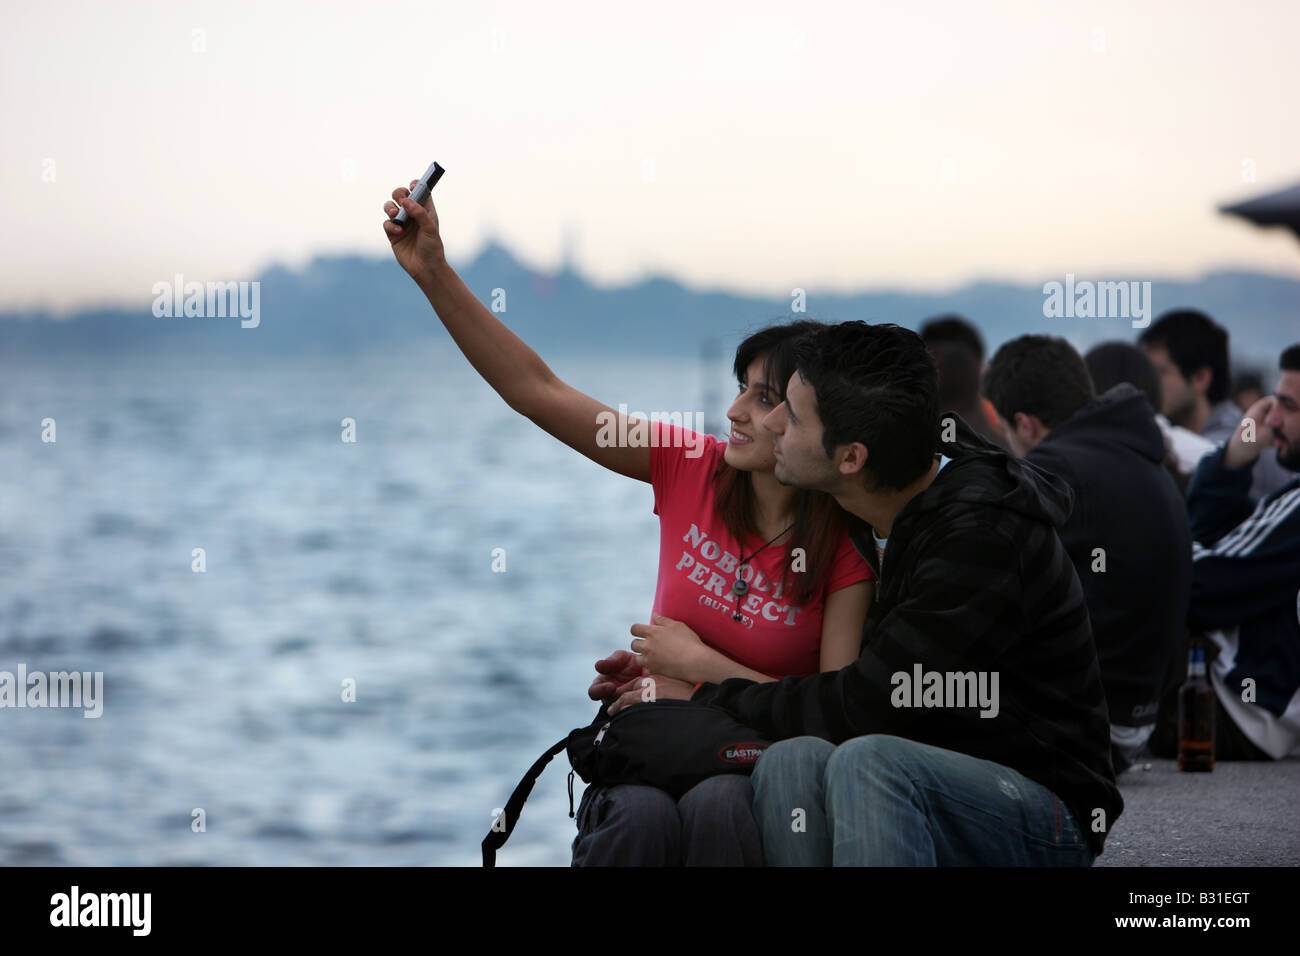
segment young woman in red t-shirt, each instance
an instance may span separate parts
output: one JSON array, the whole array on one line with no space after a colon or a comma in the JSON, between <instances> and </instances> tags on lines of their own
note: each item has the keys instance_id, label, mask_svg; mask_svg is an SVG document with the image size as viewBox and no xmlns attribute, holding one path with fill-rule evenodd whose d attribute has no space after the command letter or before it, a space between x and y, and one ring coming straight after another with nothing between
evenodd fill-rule
<instances>
[{"instance_id":1,"label":"young woman in red t-shirt","mask_svg":"<svg viewBox=\"0 0 1300 956\"><path fill-rule=\"evenodd\" d=\"M697 684L735 677L762 680L843 668L856 660L872 591L870 568L850 544L840 509L830 496L782 485L775 479L773 437L760 423L782 400L793 366L787 346L817 323L797 323L761 330L741 344L734 367L741 389L728 412L732 427L729 443L678 428L640 424L560 381L540 358L473 295L447 263L432 202L410 203L408 189L397 188L384 208L390 219L383 224L398 262L418 284L465 357L510 406L571 447L612 471L653 484L661 523L661 560L652 623L633 626L635 656L623 650L596 664L599 675L588 692L593 698L610 700L612 710L630 703L634 685L639 700L641 674L654 677L655 697L689 698ZM391 221L401 205L410 217L405 227ZM641 435L643 440L608 441L610 436Z\"/></svg>"}]
</instances>

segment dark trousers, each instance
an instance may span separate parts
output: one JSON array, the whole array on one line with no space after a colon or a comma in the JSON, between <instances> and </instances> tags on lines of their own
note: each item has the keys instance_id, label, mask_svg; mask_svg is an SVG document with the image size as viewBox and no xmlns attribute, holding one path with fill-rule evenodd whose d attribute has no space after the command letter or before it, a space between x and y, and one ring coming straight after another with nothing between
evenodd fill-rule
<instances>
[{"instance_id":1,"label":"dark trousers","mask_svg":"<svg viewBox=\"0 0 1300 956\"><path fill-rule=\"evenodd\" d=\"M760 833L752 812L753 791L747 775L723 774L704 780L676 801L665 790L639 785L589 786L583 795L577 815L578 835L573 844L573 866L763 866L763 854Z\"/></svg>"},{"instance_id":2,"label":"dark trousers","mask_svg":"<svg viewBox=\"0 0 1300 956\"><path fill-rule=\"evenodd\" d=\"M1161 699L1157 720L1157 726L1148 743L1148 750L1154 757L1177 759L1179 744L1178 708L1178 693L1187 676L1187 662L1190 640L1179 650L1179 666L1172 682ZM1215 693L1215 761L1264 760L1272 759L1245 736L1222 706ZM1206 649L1207 668L1218 657L1219 647L1211 641L1200 638L1199 644Z\"/></svg>"}]
</instances>

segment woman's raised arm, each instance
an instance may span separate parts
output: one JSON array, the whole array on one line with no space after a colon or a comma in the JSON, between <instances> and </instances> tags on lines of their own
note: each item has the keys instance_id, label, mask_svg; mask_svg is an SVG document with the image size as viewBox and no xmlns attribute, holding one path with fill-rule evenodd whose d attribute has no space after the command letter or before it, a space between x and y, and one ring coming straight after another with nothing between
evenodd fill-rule
<instances>
[{"instance_id":1,"label":"woman's raised arm","mask_svg":"<svg viewBox=\"0 0 1300 956\"><path fill-rule=\"evenodd\" d=\"M618 412L560 381L542 359L477 299L446 261L432 199L418 205L409 199L409 189L398 187L384 208L389 218L383 225L396 259L426 295L431 306L469 362L510 407L585 456L611 470L642 481L650 482L650 448L644 445L621 447L604 436L629 434ZM392 221L400 207L406 209L409 221L403 226Z\"/></svg>"}]
</instances>

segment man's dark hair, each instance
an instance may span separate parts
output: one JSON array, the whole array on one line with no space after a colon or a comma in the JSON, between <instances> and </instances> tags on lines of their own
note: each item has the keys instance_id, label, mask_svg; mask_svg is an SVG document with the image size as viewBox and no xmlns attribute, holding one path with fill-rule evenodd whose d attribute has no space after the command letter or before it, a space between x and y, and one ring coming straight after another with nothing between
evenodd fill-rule
<instances>
[{"instance_id":1,"label":"man's dark hair","mask_svg":"<svg viewBox=\"0 0 1300 956\"><path fill-rule=\"evenodd\" d=\"M1263 376L1259 372L1252 370L1244 370L1235 375L1232 380L1231 391L1231 397L1235 398L1245 391L1256 391L1264 394Z\"/></svg>"},{"instance_id":2,"label":"man's dark hair","mask_svg":"<svg viewBox=\"0 0 1300 956\"><path fill-rule=\"evenodd\" d=\"M974 355L977 364L982 364L985 352L983 341L976 327L961 316L954 314L948 314L927 320L921 325L919 333L925 345L933 351L933 346L942 343L955 343L967 346Z\"/></svg>"},{"instance_id":3,"label":"man's dark hair","mask_svg":"<svg viewBox=\"0 0 1300 956\"><path fill-rule=\"evenodd\" d=\"M1163 313L1139 338L1139 344L1146 347L1164 347L1184 377L1190 379L1201 367L1208 367L1213 375L1205 397L1212 406L1226 399L1229 385L1229 337L1227 331L1201 312L1189 309L1180 309Z\"/></svg>"},{"instance_id":4,"label":"man's dark hair","mask_svg":"<svg viewBox=\"0 0 1300 956\"><path fill-rule=\"evenodd\" d=\"M980 384L980 362L975 352L966 343L955 341L941 341L926 345L936 364L937 376L937 402L940 409L965 409L978 401Z\"/></svg>"},{"instance_id":5,"label":"man's dark hair","mask_svg":"<svg viewBox=\"0 0 1300 956\"><path fill-rule=\"evenodd\" d=\"M866 470L876 487L901 490L919 478L932 466L940 431L935 364L918 334L893 324L870 324L854 321L836 324L803 339L796 346L797 367L802 381L814 388L818 415L824 427L823 442L828 458L839 445L861 442L869 450Z\"/></svg>"},{"instance_id":6,"label":"man's dark hair","mask_svg":"<svg viewBox=\"0 0 1300 956\"><path fill-rule=\"evenodd\" d=\"M1161 386L1158 373L1148 356L1138 347L1124 341L1110 341L1094 347L1084 357L1096 393L1101 394L1118 384L1127 382L1145 394L1154 411L1161 410Z\"/></svg>"},{"instance_id":7,"label":"man's dark hair","mask_svg":"<svg viewBox=\"0 0 1300 956\"><path fill-rule=\"evenodd\" d=\"M1034 415L1048 428L1053 428L1067 420L1094 397L1093 384L1086 365L1075 349L1062 338L1043 335L1024 335L1003 345L994 356L985 372L983 390L1001 417L1012 423L1016 411Z\"/></svg>"},{"instance_id":8,"label":"man's dark hair","mask_svg":"<svg viewBox=\"0 0 1300 956\"><path fill-rule=\"evenodd\" d=\"M1279 365L1281 371L1300 371L1300 342L1289 347L1283 351L1280 358Z\"/></svg>"}]
</instances>

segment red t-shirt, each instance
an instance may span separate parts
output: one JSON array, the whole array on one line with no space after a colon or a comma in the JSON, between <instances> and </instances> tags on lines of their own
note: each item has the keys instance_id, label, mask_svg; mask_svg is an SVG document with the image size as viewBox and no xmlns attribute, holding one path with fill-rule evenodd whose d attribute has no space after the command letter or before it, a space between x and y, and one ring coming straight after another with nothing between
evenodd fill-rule
<instances>
[{"instance_id":1,"label":"red t-shirt","mask_svg":"<svg viewBox=\"0 0 1300 956\"><path fill-rule=\"evenodd\" d=\"M738 603L732 590L742 549L714 509L715 488L713 478L727 446L711 436L686 433L680 426L654 426L650 460L656 512L660 519L660 555L654 612L687 624L710 646L743 665L773 677L813 674L819 672L822 620L826 594L873 577L870 566L858 554L844 531L824 588L808 605L794 605L792 598L798 572L791 571L788 586L783 586L783 571L791 560L789 543L768 545L741 569L742 578L749 583L749 591L739 599L741 621L732 620ZM744 543L744 556L754 555L766 542L752 534Z\"/></svg>"}]
</instances>

